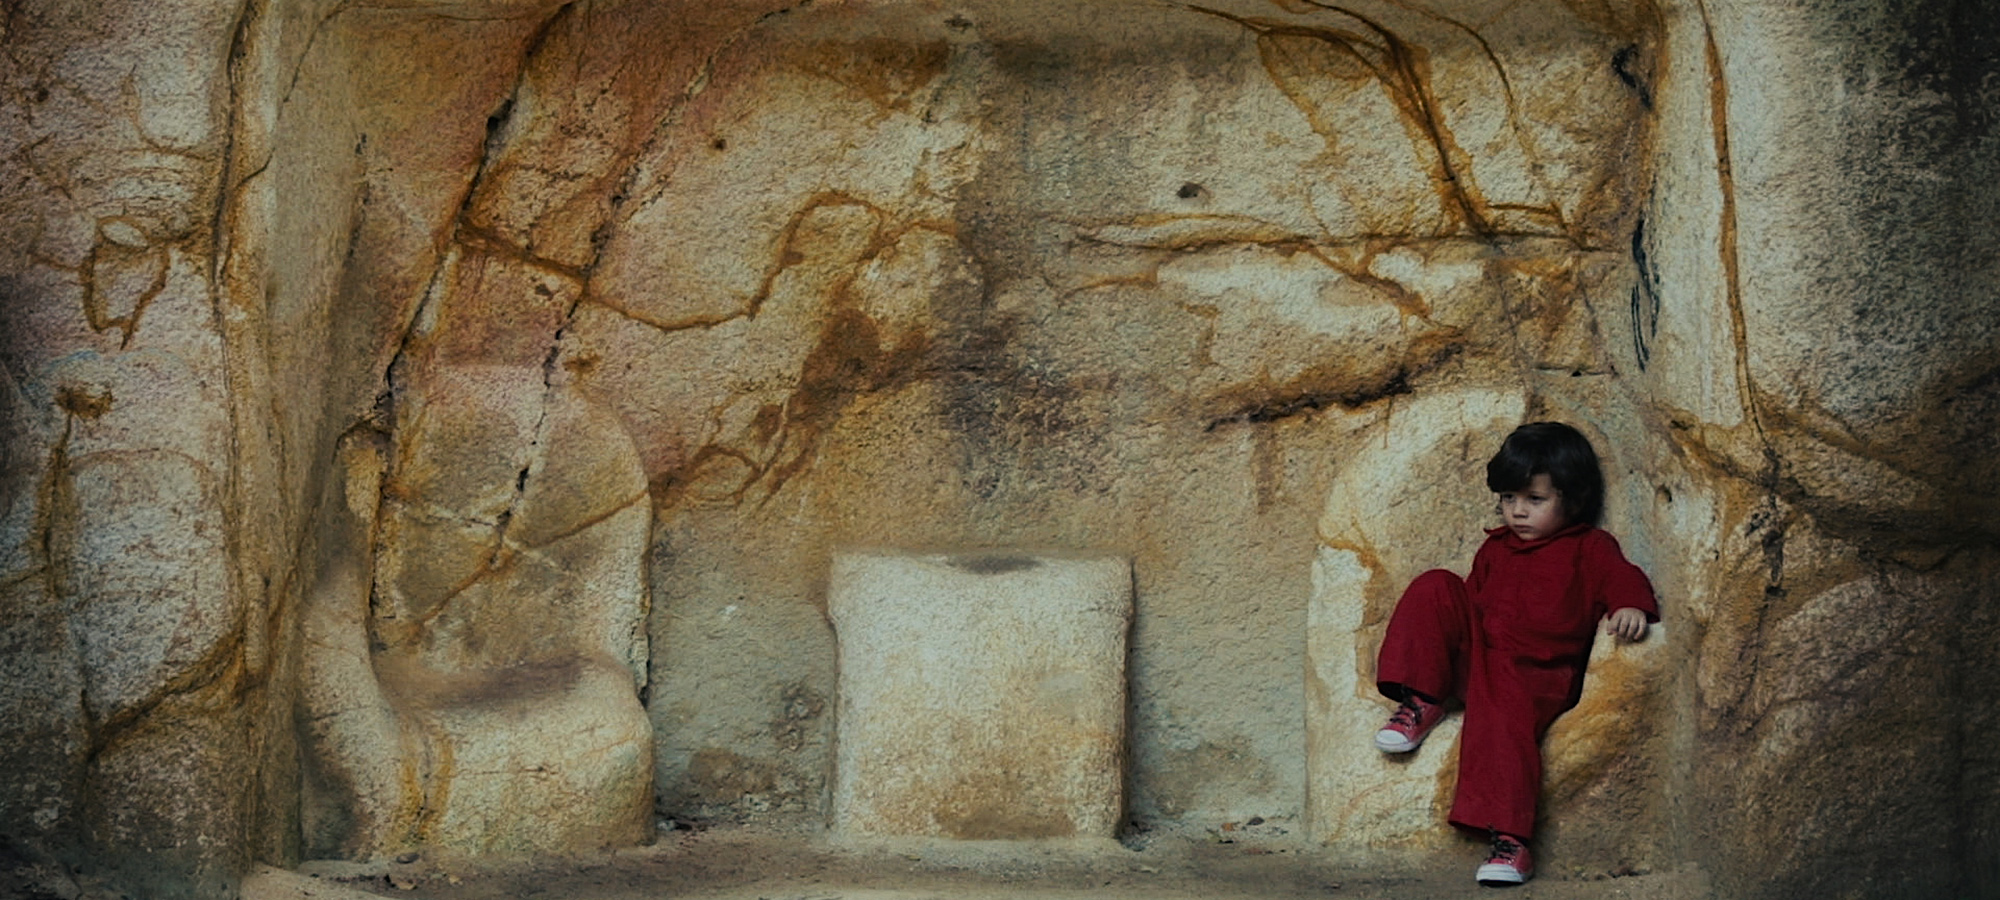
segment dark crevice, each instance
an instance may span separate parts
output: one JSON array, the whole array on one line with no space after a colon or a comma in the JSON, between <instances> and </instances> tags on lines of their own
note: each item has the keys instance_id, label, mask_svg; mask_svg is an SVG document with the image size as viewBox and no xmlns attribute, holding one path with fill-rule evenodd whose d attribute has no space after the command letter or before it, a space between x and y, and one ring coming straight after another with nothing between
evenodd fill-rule
<instances>
[{"instance_id":1,"label":"dark crevice","mask_svg":"<svg viewBox=\"0 0 2000 900\"><path fill-rule=\"evenodd\" d=\"M1650 87L1638 74L1633 71L1633 66L1640 54L1640 48L1635 44L1628 44L1615 52L1611 63L1613 71L1624 84L1635 93L1642 107L1649 112L1653 109L1654 102Z\"/></svg>"},{"instance_id":2,"label":"dark crevice","mask_svg":"<svg viewBox=\"0 0 2000 900\"><path fill-rule=\"evenodd\" d=\"M1225 425L1270 423L1330 408L1354 410L1388 399L1413 393L1415 379L1434 370L1459 354L1463 346L1452 344L1440 347L1425 359L1405 362L1372 382L1319 389L1278 390L1246 403L1223 415L1210 419L1201 430L1206 433Z\"/></svg>"},{"instance_id":3,"label":"dark crevice","mask_svg":"<svg viewBox=\"0 0 2000 900\"><path fill-rule=\"evenodd\" d=\"M486 136L483 145L482 162L490 162L505 146L516 100L513 94L502 100L501 106L488 116L485 127ZM528 65L524 60L523 69Z\"/></svg>"},{"instance_id":4,"label":"dark crevice","mask_svg":"<svg viewBox=\"0 0 2000 900\"><path fill-rule=\"evenodd\" d=\"M1653 267L1648 250L1647 220L1642 213L1636 221L1631 241L1631 254L1636 274L1629 301L1634 352L1640 371L1645 372L1650 362L1653 343L1657 333L1662 305L1658 273Z\"/></svg>"},{"instance_id":5,"label":"dark crevice","mask_svg":"<svg viewBox=\"0 0 2000 900\"><path fill-rule=\"evenodd\" d=\"M342 257L343 269L351 265L361 245L366 219L366 211L372 200L372 183L364 181L357 192L354 203L349 215L350 226L344 241L345 248Z\"/></svg>"},{"instance_id":6,"label":"dark crevice","mask_svg":"<svg viewBox=\"0 0 2000 900\"><path fill-rule=\"evenodd\" d=\"M406 322L401 341L383 376L384 388L377 400L378 415L384 415L393 432L405 424L397 421L397 408L402 385L422 377L408 371L411 350L422 350L427 314L453 286L447 282L450 261L458 247L510 251L505 254L537 265L528 253L471 224L472 214L488 182L488 173L513 137L514 117L521 107L519 99L527 84L533 60L561 20L574 10L574 2L559 7L540 23L526 41L513 87L488 114L481 153L453 216L447 248L439 256L422 297ZM514 495L507 508L496 517L494 541L487 562L474 574L454 587L420 619L426 621L442 614L455 597L485 577L506 567L510 553L507 538L508 527L517 513L541 445L548 418L547 386L560 343L560 333L544 360L544 402L524 461L514 480ZM380 554L380 511L396 503L396 460L388 460L389 472L382 480L374 542ZM541 260L539 266L575 278L575 271ZM381 615L382 600L371 592L372 618Z\"/></svg>"},{"instance_id":7,"label":"dark crevice","mask_svg":"<svg viewBox=\"0 0 2000 900\"><path fill-rule=\"evenodd\" d=\"M459 246L469 227L470 214L495 156L504 149L504 138L526 81L529 62L551 32L555 23L575 6L573 2L559 8L540 24L528 41L513 88L488 115L482 153L467 183L452 222L451 232L444 251L439 254L422 296L405 322L397 349L383 372L383 389L376 407L394 427L394 408L411 350L416 349L427 313L449 287L445 280L453 247ZM391 479L384 479L384 491L388 491Z\"/></svg>"}]
</instances>

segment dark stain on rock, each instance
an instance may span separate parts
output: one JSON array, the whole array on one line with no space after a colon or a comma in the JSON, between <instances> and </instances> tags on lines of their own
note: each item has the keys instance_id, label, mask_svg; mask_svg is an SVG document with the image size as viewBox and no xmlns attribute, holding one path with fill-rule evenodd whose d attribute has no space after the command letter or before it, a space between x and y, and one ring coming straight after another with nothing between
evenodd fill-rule
<instances>
[{"instance_id":1,"label":"dark stain on rock","mask_svg":"<svg viewBox=\"0 0 2000 900\"><path fill-rule=\"evenodd\" d=\"M919 90L943 73L950 56L950 45L941 40L919 43L885 39L870 39L849 43L826 43L803 55L798 64L808 74L839 84L860 94L885 112L907 109Z\"/></svg>"},{"instance_id":2,"label":"dark stain on rock","mask_svg":"<svg viewBox=\"0 0 2000 900\"><path fill-rule=\"evenodd\" d=\"M769 471L769 495L775 495L786 482L811 464L812 450L857 395L894 388L912 381L918 374L928 343L921 333L905 334L892 351L884 348L878 324L852 304L845 304L826 317L820 340L804 361L798 386L787 402L784 430L779 439L788 443Z\"/></svg>"},{"instance_id":3,"label":"dark stain on rock","mask_svg":"<svg viewBox=\"0 0 2000 900\"><path fill-rule=\"evenodd\" d=\"M773 736L780 748L789 752L797 752L805 746L816 722L826 710L826 698L803 680L789 685L782 691L771 727Z\"/></svg>"},{"instance_id":4,"label":"dark stain on rock","mask_svg":"<svg viewBox=\"0 0 2000 900\"><path fill-rule=\"evenodd\" d=\"M948 557L947 564L959 570L978 575L994 575L1036 569L1042 564L1032 557L1014 555L988 554L986 555L963 555Z\"/></svg>"},{"instance_id":5,"label":"dark stain on rock","mask_svg":"<svg viewBox=\"0 0 2000 900\"><path fill-rule=\"evenodd\" d=\"M1028 840L1073 837L1076 832L1075 826L1065 814L1036 815L1005 802L996 802L963 815L939 814L939 824L951 837L961 840Z\"/></svg>"},{"instance_id":6,"label":"dark stain on rock","mask_svg":"<svg viewBox=\"0 0 2000 900\"><path fill-rule=\"evenodd\" d=\"M721 748L707 748L693 753L686 771L686 784L681 786L690 800L699 803L732 803L750 795L771 793L777 786L777 778L771 764L751 759Z\"/></svg>"},{"instance_id":7,"label":"dark stain on rock","mask_svg":"<svg viewBox=\"0 0 2000 900\"><path fill-rule=\"evenodd\" d=\"M1611 64L1614 72L1623 84L1634 92L1643 108L1650 111L1653 107L1653 99L1650 88L1647 82L1636 69L1642 59L1638 44L1627 44L1614 53Z\"/></svg>"},{"instance_id":8,"label":"dark stain on rock","mask_svg":"<svg viewBox=\"0 0 2000 900\"><path fill-rule=\"evenodd\" d=\"M1636 222L1631 239L1631 256L1636 269L1636 276L1629 298L1635 356L1640 370L1645 371L1648 366L1654 340L1657 334L1660 313L1662 307L1658 274L1651 264L1645 216L1641 215Z\"/></svg>"},{"instance_id":9,"label":"dark stain on rock","mask_svg":"<svg viewBox=\"0 0 2000 900\"><path fill-rule=\"evenodd\" d=\"M913 230L949 231L936 222L894 223L886 210L837 191L811 197L786 225L773 266L768 269L762 287L744 311L715 319L683 323L674 327L706 327L738 317L754 317L773 292L778 275L808 258L796 245L808 216L818 209L840 206L860 207L874 216L876 223L867 244L821 292L826 308L820 317L821 336L801 364L797 384L784 403L761 407L752 423L753 436L771 451L761 455L735 447L712 444L697 449L683 465L653 477L649 483L656 504L673 506L708 465L733 462L743 469L742 479L728 500L739 503L761 485L765 502L812 464L815 449L849 404L859 395L897 389L925 376L933 342L922 325L910 326L887 342L880 325L863 310L852 286L864 270Z\"/></svg>"},{"instance_id":10,"label":"dark stain on rock","mask_svg":"<svg viewBox=\"0 0 2000 900\"><path fill-rule=\"evenodd\" d=\"M1279 779L1269 762L1260 757L1248 737L1234 735L1186 749L1165 749L1144 774L1145 787L1163 814L1176 817L1187 811L1201 809L1208 803L1201 786L1220 784L1231 793L1252 794L1270 791Z\"/></svg>"},{"instance_id":11,"label":"dark stain on rock","mask_svg":"<svg viewBox=\"0 0 2000 900\"><path fill-rule=\"evenodd\" d=\"M109 387L98 387L67 383L58 388L56 400L59 406L68 412L84 419L98 419L112 409L114 398Z\"/></svg>"},{"instance_id":12,"label":"dark stain on rock","mask_svg":"<svg viewBox=\"0 0 2000 900\"><path fill-rule=\"evenodd\" d=\"M568 656L549 660L518 664L471 674L443 672L426 668L407 659L377 660L379 674L395 693L431 707L512 706L535 705L569 693L582 677L584 662L580 657Z\"/></svg>"},{"instance_id":13,"label":"dark stain on rock","mask_svg":"<svg viewBox=\"0 0 2000 900\"><path fill-rule=\"evenodd\" d=\"M951 371L940 385L948 398L944 414L963 451L962 475L968 488L981 499L992 500L1030 480L1042 484L1063 484L1078 491L1097 481L1098 448L1105 436L1093 429L1088 415L1078 408L1091 386L1080 386L1054 364L997 355L972 368Z\"/></svg>"},{"instance_id":14,"label":"dark stain on rock","mask_svg":"<svg viewBox=\"0 0 2000 900\"><path fill-rule=\"evenodd\" d=\"M948 785L938 785L933 818L944 835L960 840L1028 840L1076 836L1076 824L1064 810L1043 804L1022 802L1023 796L1032 796L1036 789L1023 774L1004 763L974 771Z\"/></svg>"},{"instance_id":15,"label":"dark stain on rock","mask_svg":"<svg viewBox=\"0 0 2000 900\"><path fill-rule=\"evenodd\" d=\"M1458 343L1442 343L1426 352L1420 349L1394 368L1373 378L1358 379L1346 373L1311 372L1287 384L1237 396L1236 405L1228 411L1209 420L1202 431L1211 432L1224 425L1241 423L1258 424L1281 420L1331 407L1356 409L1387 398L1413 393L1414 378L1435 369L1459 354L1464 348Z\"/></svg>"}]
</instances>

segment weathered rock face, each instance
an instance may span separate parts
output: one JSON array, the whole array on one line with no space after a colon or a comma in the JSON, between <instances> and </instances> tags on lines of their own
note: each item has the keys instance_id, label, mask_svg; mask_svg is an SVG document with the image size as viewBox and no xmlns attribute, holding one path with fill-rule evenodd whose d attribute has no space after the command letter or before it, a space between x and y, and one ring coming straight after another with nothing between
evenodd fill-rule
<instances>
[{"instance_id":1,"label":"weathered rock face","mask_svg":"<svg viewBox=\"0 0 2000 900\"><path fill-rule=\"evenodd\" d=\"M1397 592L1418 570L1466 563L1488 513L1477 467L1522 418L1574 420L1596 439L1612 484L1607 523L1660 587L1667 620L1644 645L1599 649L1583 704L1551 732L1543 850L1550 867L1704 863L1739 897L1862 884L1872 896L2000 892L1992 691L2000 469L2000 295L1994 236L2000 14L1960 4L1216 2L412 2L12 4L0 24L0 455L0 818L15 835L119 872L149 896L223 896L251 858L552 852L647 840L652 812L815 821L830 814L839 651L826 608L837 548L1030 549L1131 560L1123 813L1146 826L1195 828L1259 815L1340 853L1442 845L1450 731L1405 765L1373 753L1372 649Z\"/></svg>"},{"instance_id":2,"label":"weathered rock face","mask_svg":"<svg viewBox=\"0 0 2000 900\"><path fill-rule=\"evenodd\" d=\"M1995 517L1996 301L1993 237L1975 223L1994 204L1993 48L1961 54L1956 34L1994 34L1995 12L1927 6L1864 11L1813 2L1788 9L1710 7L1716 51L1689 57L1728 86L1727 105L1702 112L1730 166L1713 184L1720 266L1710 267L1710 326L1693 326L1700 305L1661 314L1659 330L1689 344L1697 327L1727 329L1734 352L1713 343L1705 379L1686 378L1691 352L1659 341L1660 393L1677 449L1712 497L1689 505L1679 488L1659 519L1688 566L1687 606L1701 633L1691 642L1679 707L1706 766L1687 783L1717 835L1719 869L1769 866L1771 890L1798 893L1844 883L1872 893L1994 895L2000 880L1990 861L1996 811L1990 780L1994 723L1976 699L1991 690ZM1804 864L1828 841L1873 847L1868 862ZM1659 265L1665 279L1699 261L1677 251ZM1957 868L1924 865L1960 847L1973 852Z\"/></svg>"}]
</instances>

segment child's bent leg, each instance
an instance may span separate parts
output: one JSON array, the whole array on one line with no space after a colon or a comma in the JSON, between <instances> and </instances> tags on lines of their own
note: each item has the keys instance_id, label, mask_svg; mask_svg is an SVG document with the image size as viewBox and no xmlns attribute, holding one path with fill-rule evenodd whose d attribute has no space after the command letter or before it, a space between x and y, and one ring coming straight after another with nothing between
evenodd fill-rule
<instances>
[{"instance_id":1,"label":"child's bent leg","mask_svg":"<svg viewBox=\"0 0 2000 900\"><path fill-rule=\"evenodd\" d=\"M1378 658L1377 685L1384 695L1401 702L1407 689L1413 691L1437 703L1462 694L1470 652L1471 634L1471 602L1462 578L1448 570L1430 570L1415 578L1399 600L1390 620Z\"/></svg>"},{"instance_id":2,"label":"child's bent leg","mask_svg":"<svg viewBox=\"0 0 2000 900\"><path fill-rule=\"evenodd\" d=\"M1576 667L1528 664L1491 651L1483 654L1467 685L1466 710L1461 732L1459 773L1450 822L1483 834L1491 830L1524 839L1533 836L1543 772L1539 741L1555 718L1568 708L1572 683L1582 675Z\"/></svg>"}]
</instances>

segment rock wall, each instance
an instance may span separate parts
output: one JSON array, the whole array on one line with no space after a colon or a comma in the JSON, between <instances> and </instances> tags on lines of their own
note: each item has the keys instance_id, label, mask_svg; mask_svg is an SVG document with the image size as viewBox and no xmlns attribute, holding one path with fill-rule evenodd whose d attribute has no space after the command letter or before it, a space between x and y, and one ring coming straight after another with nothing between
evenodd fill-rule
<instances>
[{"instance_id":1,"label":"rock wall","mask_svg":"<svg viewBox=\"0 0 2000 900\"><path fill-rule=\"evenodd\" d=\"M1781 7L1710 5L1698 22L1714 37L1681 64L1710 84L1706 110L1689 101L1678 114L1705 122L1707 149L1693 150L1695 127L1680 128L1690 154L1665 183L1714 187L1674 192L1713 221L1711 265L1694 245L1659 255L1661 275L1700 283L1710 314L1661 303L1660 332L1681 334L1678 353L1661 338L1659 357L1705 358L1709 370L1697 379L1686 361L1665 367L1651 388L1676 450L1711 485L1713 526L1693 528L1686 508L1665 518L1693 569L1688 602L1700 632L1690 644L1682 706L1693 755L1685 791L1716 869L1777 894L1843 889L1873 894L1994 896L2000 887L1992 859L1996 807L1990 785L1992 720L1976 709L1993 680L1994 515L1996 314L1994 241L1976 224L1994 205L1994 49L1960 43L2000 29L2000 12L1989 6L1917 5L1888 10L1812 2ZM1865 858L1827 858L1828 845L1868 846Z\"/></svg>"},{"instance_id":2,"label":"rock wall","mask_svg":"<svg viewBox=\"0 0 2000 900\"><path fill-rule=\"evenodd\" d=\"M1545 854L1552 866L1704 864L1735 897L1852 888L1875 897L2000 894L1993 717L1976 701L1994 688L2000 333L1993 216L2000 11L1981 4L1446 2L549 2L16 3L0 6L0 635L0 818L6 833L118 877L146 896L226 897L249 861L398 853L517 854L647 840L651 814L816 822L828 814L838 653L826 611L830 559L844 546L944 551L1024 547L1131 559L1126 827L1192 830L1260 816L1337 853L1438 845L1448 748L1398 769L1366 749L1372 643L1401 583L1423 567L1464 564L1490 502L1473 473L1507 426L1533 416L1578 421L1607 457L1610 526L1661 586L1667 620L1648 644L1601 653L1584 704L1551 734Z\"/></svg>"}]
</instances>

